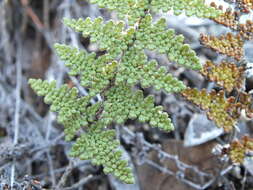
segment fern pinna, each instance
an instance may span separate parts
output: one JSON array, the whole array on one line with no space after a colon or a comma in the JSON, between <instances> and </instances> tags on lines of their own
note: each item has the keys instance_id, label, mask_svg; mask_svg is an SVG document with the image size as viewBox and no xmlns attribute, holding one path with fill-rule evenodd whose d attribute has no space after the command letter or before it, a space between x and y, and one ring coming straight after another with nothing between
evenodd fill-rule
<instances>
[{"instance_id":1,"label":"fern pinna","mask_svg":"<svg viewBox=\"0 0 253 190\"><path fill-rule=\"evenodd\" d=\"M122 153L119 149L119 142L115 138L115 129L108 130L107 126L113 123L119 124L123 123L128 119L136 119L141 122L147 122L152 126L168 131L173 130L173 125L167 114L161 106L155 106L153 96L144 97L143 92L134 88L139 82L143 88L154 86L157 91L161 89L168 93L179 92L186 88L184 84L167 72L166 67L159 67L155 60L149 60L145 54L144 49L152 50L167 55L170 60L188 68L196 70L201 69L201 64L195 53L188 45L183 43L184 39L183 35L176 35L173 29L167 29L166 20L162 18L154 23L150 13L155 12L162 8L163 11L173 10L176 15L184 12L188 15L195 15L201 17L214 17L220 14L219 10L206 6L203 0L184 0L180 1L162 0L153 1L149 0L91 0L91 3L97 3L100 7L104 7L117 12L120 19L126 19L127 23L120 21L111 21L105 22L102 18L90 19L64 19L64 24L86 37L90 37L91 43L97 43L100 49L106 53L98 57L95 53L90 53L68 45L60 44L55 44L56 52L70 70L69 75L80 75L80 84L89 90L89 94L81 98L76 87L70 88L65 85L56 88L56 82L49 82L38 79L30 79L29 83L38 95L45 96L45 102L51 105L50 110L58 113L58 122L63 124L65 128L66 139L70 140L81 131L85 131L78 138L71 151L70 155L84 159L90 159L95 165L103 165L105 173L111 173L125 183L134 183L134 177L126 161L121 159ZM90 101L97 94L101 95L102 101L91 105Z\"/></svg>"}]
</instances>

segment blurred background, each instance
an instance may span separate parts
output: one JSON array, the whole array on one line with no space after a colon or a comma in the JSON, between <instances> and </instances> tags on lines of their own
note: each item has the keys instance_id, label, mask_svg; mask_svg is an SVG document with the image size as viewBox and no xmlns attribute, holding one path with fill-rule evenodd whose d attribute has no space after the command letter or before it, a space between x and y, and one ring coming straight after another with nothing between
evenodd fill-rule
<instances>
[{"instance_id":1,"label":"blurred background","mask_svg":"<svg viewBox=\"0 0 253 190\"><path fill-rule=\"evenodd\" d=\"M83 96L88 92L80 86L77 78L67 76L67 69L56 55L53 48L54 43L65 43L73 46L100 53L96 44L91 44L89 38L85 38L64 26L62 22L64 17L73 18L84 18L89 17L93 19L100 16L107 20L112 19L117 20L116 14L91 4L84 0L0 0L0 158L0 189L18 189L37 190L41 189L78 190L164 190L219 189L223 190L238 189L253 189L253 163L251 159L246 160L243 166L233 166L225 156L215 154L215 150L221 145L226 145L228 137L210 121L206 117L205 113L187 101L178 94L167 94L161 91L157 92L152 89L145 89L145 94L154 94L156 99L156 105L163 105L165 110L170 115L175 126L175 131L167 133L133 121L129 121L123 126L116 126L118 137L121 141L124 153L135 173L137 183L133 185L122 184L112 176L103 174L102 167L95 167L89 162L69 157L68 153L73 142L64 141L63 127L55 122L56 114L49 112L49 106L43 103L43 98L36 96L27 83L29 78L39 78L49 80L57 80L58 85L65 83L78 87ZM219 62L223 57L199 44L199 33L218 35L230 31L208 19L188 18L183 15L177 17L169 13L154 15L155 21L162 16L167 17L168 28L174 28L178 34L183 34L187 43L196 51L203 64L207 59ZM170 73L182 80L186 85L200 89L205 88L209 91L218 87L213 83L208 81L197 72L180 67L169 61L165 56L148 51L146 52L150 59L155 59L162 65L166 65ZM246 133L252 135L252 122L243 119L237 124L240 131L235 135L239 137ZM253 62L252 41L245 44L245 58L249 63ZM250 91L253 87L252 73L249 68L245 85L246 91ZM100 101L99 95L93 102ZM219 4L227 4L220 1L215 1Z\"/></svg>"}]
</instances>

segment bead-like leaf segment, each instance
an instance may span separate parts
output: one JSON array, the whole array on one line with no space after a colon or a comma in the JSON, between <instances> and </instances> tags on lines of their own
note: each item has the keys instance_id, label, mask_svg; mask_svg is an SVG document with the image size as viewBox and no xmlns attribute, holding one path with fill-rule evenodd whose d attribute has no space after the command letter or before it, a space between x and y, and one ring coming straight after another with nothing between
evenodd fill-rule
<instances>
[{"instance_id":1,"label":"bead-like leaf segment","mask_svg":"<svg viewBox=\"0 0 253 190\"><path fill-rule=\"evenodd\" d=\"M246 20L246 22L244 23L240 23L238 17L239 19L240 12L238 11L232 11L232 9L231 8L227 8L224 13L223 13L219 16L211 19L218 23L230 28L238 32L238 34L246 40L252 40L253 36L253 24L252 20ZM214 3L212 3L211 6L215 7L217 9L219 8L222 12L223 8L222 6L216 7L218 6ZM253 2L252 3L253 5Z\"/></svg>"},{"instance_id":2,"label":"bead-like leaf segment","mask_svg":"<svg viewBox=\"0 0 253 190\"><path fill-rule=\"evenodd\" d=\"M247 20L245 24L239 24L238 29L239 29L239 33L244 39L248 40L252 40L253 38L253 24L252 20Z\"/></svg>"},{"instance_id":3,"label":"bead-like leaf segment","mask_svg":"<svg viewBox=\"0 0 253 190\"><path fill-rule=\"evenodd\" d=\"M91 96L85 96L80 98L76 95L78 95L78 91L75 87L70 89L66 84L56 89L56 81L51 82L43 81L40 79L29 79L29 83L34 91L40 96L45 96L44 100L46 104L51 104L50 109L51 111L58 112L58 119L57 117L58 122L64 125L66 137L66 140L71 140L79 129L83 126L87 126L89 121L88 118L92 118L95 114L97 109L99 108L98 103L93 105L89 108L86 108L89 103Z\"/></svg>"},{"instance_id":4,"label":"bead-like leaf segment","mask_svg":"<svg viewBox=\"0 0 253 190\"><path fill-rule=\"evenodd\" d=\"M222 13L220 11L212 7L206 5L204 0L152 0L151 3L151 10L156 13L160 11L161 10L164 12L173 11L175 15L179 15L183 13L184 13L188 16L196 16L202 18L213 18L218 16Z\"/></svg>"},{"instance_id":5,"label":"bead-like leaf segment","mask_svg":"<svg viewBox=\"0 0 253 190\"><path fill-rule=\"evenodd\" d=\"M127 18L130 25L134 25L141 17L145 16L145 10L146 12L149 8L149 0L90 0L91 3L96 4L100 7L102 8L106 8L111 11L116 11L118 16L120 20L125 20L123 19Z\"/></svg>"},{"instance_id":6,"label":"bead-like leaf segment","mask_svg":"<svg viewBox=\"0 0 253 190\"><path fill-rule=\"evenodd\" d=\"M201 34L200 40L202 44L203 44L207 47L212 49L218 52L218 53L225 54L225 55L230 56L239 61L240 60L241 60L244 54L243 48L244 42L242 38L239 34L235 35L234 35L231 33L227 33L227 34L219 36L220 37L211 36L203 34Z\"/></svg>"},{"instance_id":7,"label":"bead-like leaf segment","mask_svg":"<svg viewBox=\"0 0 253 190\"><path fill-rule=\"evenodd\" d=\"M97 59L95 53L88 53L82 50L77 49L67 45L56 44L54 46L59 57L64 61L66 66L70 69L69 75L81 75L80 79L81 85L90 89L89 94L93 96L101 92L105 88L107 87L110 82L110 80L114 77L118 62L114 61L110 62L111 60L107 55L99 56Z\"/></svg>"},{"instance_id":8,"label":"bead-like leaf segment","mask_svg":"<svg viewBox=\"0 0 253 190\"><path fill-rule=\"evenodd\" d=\"M155 61L148 61L146 56L143 50L138 49L135 47L131 47L123 56L119 65L118 70L116 77L116 84L119 84L125 81L131 86L136 84L140 82L143 88L154 86L155 89L158 90L162 89L169 93L174 92L179 92L185 89L185 85L180 81L167 72L166 68L162 67L158 68L158 63Z\"/></svg>"},{"instance_id":9,"label":"bead-like leaf segment","mask_svg":"<svg viewBox=\"0 0 253 190\"><path fill-rule=\"evenodd\" d=\"M238 95L238 101L240 104L241 110L244 110L247 117L249 118L253 118L253 113L252 102L253 104L252 96L251 94L244 92L240 92Z\"/></svg>"},{"instance_id":10,"label":"bead-like leaf segment","mask_svg":"<svg viewBox=\"0 0 253 190\"><path fill-rule=\"evenodd\" d=\"M90 0L90 2L96 4L102 8L106 8L111 11L117 11L118 16L121 20L128 19L129 24L132 25L136 23L139 19L145 15L145 12L151 11L157 14L161 9L163 12L167 12L173 10L174 14L177 15L184 13L188 16L196 16L202 18L208 18L217 17L220 13L220 11L211 7L206 5L204 0L176 0L178 1L172 0L151 0L153 1L147 0Z\"/></svg>"},{"instance_id":11,"label":"bead-like leaf segment","mask_svg":"<svg viewBox=\"0 0 253 190\"><path fill-rule=\"evenodd\" d=\"M107 125L114 121L120 124L124 123L128 118L133 119L137 119L141 122L148 122L152 126L157 127L166 131L171 131L174 127L166 112L163 112L163 107L159 106L154 106L154 96L149 96L145 98L143 97L143 93L141 90L137 91L133 91L130 86L124 85L126 86L121 85L115 86L108 91L105 95L107 100L104 103L104 111L101 117L102 121L104 121Z\"/></svg>"},{"instance_id":12,"label":"bead-like leaf segment","mask_svg":"<svg viewBox=\"0 0 253 190\"><path fill-rule=\"evenodd\" d=\"M224 95L224 91L219 91L221 92L217 93L214 91L210 92L212 93L207 93L205 89L204 89L200 91L196 89L187 88L187 89L182 92L182 95L188 100L199 106L204 110L207 111L207 115L210 120L214 121L217 126L222 128L227 132L231 131L236 123L237 123L238 109L241 105L236 103L234 97L229 97L231 98L226 99Z\"/></svg>"},{"instance_id":13,"label":"bead-like leaf segment","mask_svg":"<svg viewBox=\"0 0 253 190\"><path fill-rule=\"evenodd\" d=\"M109 130L105 131L97 130L91 130L78 138L76 143L73 146L70 155L76 157L78 157L84 160L91 160L92 164L97 165L103 165L105 169L103 169L105 173L112 173L120 180L128 184L134 183L134 177L132 173L131 168L127 167L128 165L127 161L121 159L123 153L119 149L120 142L115 139L115 130Z\"/></svg>"},{"instance_id":14,"label":"bead-like leaf segment","mask_svg":"<svg viewBox=\"0 0 253 190\"><path fill-rule=\"evenodd\" d=\"M230 146L229 152L229 156L233 163L238 163L242 164L247 153L247 152L252 151L253 151L253 139L247 136L245 136L241 138L243 139L233 141Z\"/></svg>"},{"instance_id":15,"label":"bead-like leaf segment","mask_svg":"<svg viewBox=\"0 0 253 190\"><path fill-rule=\"evenodd\" d=\"M212 62L208 60L201 71L202 74L212 81L217 82L218 85L224 88L229 92L236 88L240 89L242 87L243 81L243 77L245 69L244 67L238 67L233 63L222 61L220 64L216 65Z\"/></svg>"},{"instance_id":16,"label":"bead-like leaf segment","mask_svg":"<svg viewBox=\"0 0 253 190\"><path fill-rule=\"evenodd\" d=\"M238 29L238 26L239 22L237 18L238 18L239 13L237 12L232 11L232 9L231 8L227 8L224 12L223 9L223 7L221 6L218 7L213 1L210 5L216 9L220 9L223 13L216 17L212 18L210 18L216 22L216 23L221 24L227 27L231 27L229 28L236 30Z\"/></svg>"},{"instance_id":17,"label":"bead-like leaf segment","mask_svg":"<svg viewBox=\"0 0 253 190\"><path fill-rule=\"evenodd\" d=\"M82 33L83 37L90 37L91 42L96 42L98 43L101 50L105 50L109 53L107 55L109 59L113 60L114 59L127 49L127 45L131 43L133 38L134 33L134 29L132 28L131 28L126 31L124 31L124 26L125 26L124 22L113 22L112 20L106 23L103 22L103 18L102 17L98 17L92 21L90 18L86 18L85 20L81 19L69 19L65 18L63 23L67 26L68 26L77 32L78 32Z\"/></svg>"},{"instance_id":18,"label":"bead-like leaf segment","mask_svg":"<svg viewBox=\"0 0 253 190\"><path fill-rule=\"evenodd\" d=\"M108 51L107 56L112 59L117 57L121 55L123 51L127 51L128 45L134 46L138 49L142 51L144 49L154 50L160 53L165 53L171 61L191 69L197 70L201 69L201 65L199 60L195 52L191 49L189 45L183 43L184 39L183 35L176 35L173 29L166 30L166 23L164 18L160 19L156 24L152 24L152 15L146 15L141 21L139 26L137 30L131 28L125 31L122 30L124 25L122 22L118 23L114 23L111 21L103 25L102 19L98 18L91 22L90 17L85 20L79 19L78 20L72 19L65 19L64 23L76 31L82 33L84 37L90 36L92 42L96 42L99 44L100 48Z\"/></svg>"},{"instance_id":19,"label":"bead-like leaf segment","mask_svg":"<svg viewBox=\"0 0 253 190\"><path fill-rule=\"evenodd\" d=\"M201 65L199 60L195 52L191 49L189 45L183 43L184 39L183 35L175 35L174 30L170 29L166 30L166 20L163 18L158 21L154 24L152 24L152 15L147 15L142 21L139 26L139 28L136 33L136 47L140 49L144 49L153 50L158 52L162 54L166 54L170 60L176 62L176 63L191 69L197 70L201 69Z\"/></svg>"}]
</instances>

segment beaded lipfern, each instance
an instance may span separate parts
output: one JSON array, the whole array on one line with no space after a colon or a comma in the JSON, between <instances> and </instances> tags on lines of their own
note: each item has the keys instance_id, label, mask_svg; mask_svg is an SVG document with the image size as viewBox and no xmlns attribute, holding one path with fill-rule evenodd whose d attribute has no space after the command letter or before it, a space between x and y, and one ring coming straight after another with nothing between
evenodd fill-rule
<instances>
[{"instance_id":1,"label":"beaded lipfern","mask_svg":"<svg viewBox=\"0 0 253 190\"><path fill-rule=\"evenodd\" d=\"M201 73L205 76L211 81L217 82L217 84L225 89L229 92L236 88L239 89L242 87L244 78L243 76L245 69L244 67L238 67L233 63L223 61L218 65L217 65L210 61L207 61L202 70L201 69Z\"/></svg>"},{"instance_id":2,"label":"beaded lipfern","mask_svg":"<svg viewBox=\"0 0 253 190\"><path fill-rule=\"evenodd\" d=\"M98 56L94 53L90 53L64 44L55 44L55 49L58 55L65 63L69 70L69 75L78 75L80 79L80 84L89 91L89 95L81 97L76 88L70 88L66 85L57 88L54 82L49 82L34 79L30 79L31 86L38 95L45 96L45 102L51 105L51 110L58 112L58 121L64 125L67 141L77 137L77 141L73 146L70 155L84 159L90 159L94 165L103 165L105 173L111 173L125 183L134 183L134 177L126 161L122 160L122 154L119 148L119 143L115 138L115 133L113 129L107 131L107 127L113 123L122 124L128 119L136 119L140 122L147 122L152 126L168 131L173 130L173 125L167 113L163 111L163 107L154 105L154 96L144 97L143 92L134 88L136 84L141 84L142 88L153 87L157 90L163 90L168 93L181 91L186 88L184 84L167 71L166 67L159 67L155 60L148 60L144 50L152 50L166 55L172 61L187 68L197 70L201 69L201 65L194 51L185 43L183 35L176 35L174 31L167 28L165 19L161 19L154 23L150 12L158 10L162 6L164 11L172 10L177 14L184 12L188 15L195 15L201 17L212 17L220 13L212 7L206 6L202 0L161 1L139 0L92 0L92 2L117 12L120 19L127 19L128 23L111 21L105 22L102 18L90 19L64 19L64 24L77 32L82 33L83 37L89 37L92 43L97 43L100 49L104 51L103 55ZM97 94L101 95L102 101L90 105L90 100Z\"/></svg>"},{"instance_id":3,"label":"beaded lipfern","mask_svg":"<svg viewBox=\"0 0 253 190\"><path fill-rule=\"evenodd\" d=\"M243 163L245 157L248 152L253 151L253 139L247 136L245 136L240 139L241 140L236 140L231 143L229 150L229 155L232 161L232 162L237 163Z\"/></svg>"}]
</instances>

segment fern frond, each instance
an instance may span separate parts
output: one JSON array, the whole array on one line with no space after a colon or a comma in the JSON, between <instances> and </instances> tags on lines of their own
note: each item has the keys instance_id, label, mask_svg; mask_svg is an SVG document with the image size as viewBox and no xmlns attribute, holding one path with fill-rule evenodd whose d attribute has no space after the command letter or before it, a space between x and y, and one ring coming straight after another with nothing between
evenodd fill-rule
<instances>
[{"instance_id":1,"label":"fern frond","mask_svg":"<svg viewBox=\"0 0 253 190\"><path fill-rule=\"evenodd\" d=\"M183 43L184 39L183 35L176 35L173 29L166 30L166 20L162 18L154 24L152 24L152 15L148 15L144 18L143 18L141 23L140 23L138 31L136 33L136 41L135 43L137 48L142 49L154 50L160 53L165 53L171 61L174 61L179 64L188 68L192 69L197 70L201 69L201 65L197 57L195 52L191 49L189 45Z\"/></svg>"},{"instance_id":2,"label":"fern frond","mask_svg":"<svg viewBox=\"0 0 253 190\"><path fill-rule=\"evenodd\" d=\"M128 46L127 45L132 42L134 32L134 28L130 28L126 31L124 31L124 26L125 26L124 22L113 22L112 20L106 23L103 22L103 18L101 17L95 19L92 21L89 17L85 20L81 19L69 19L65 18L63 23L67 26L68 26L77 32L81 32L84 38L85 37L90 37L91 42L96 42L98 43L101 50L106 50L110 59L114 59L118 56L125 50L126 50Z\"/></svg>"},{"instance_id":3,"label":"fern frond","mask_svg":"<svg viewBox=\"0 0 253 190\"><path fill-rule=\"evenodd\" d=\"M34 91L40 96L45 96L44 100L46 104L51 104L50 110L58 113L58 119L57 117L58 122L64 125L65 129L64 129L66 136L66 140L71 140L81 126L88 126L88 118L94 113L93 109L97 110L98 104L94 104L91 108L87 110L86 108L89 103L91 96L78 97L78 91L75 87L70 89L67 85L63 85L59 88L56 88L56 81L51 82L43 81L40 79L29 79L29 83Z\"/></svg>"},{"instance_id":4,"label":"fern frond","mask_svg":"<svg viewBox=\"0 0 253 190\"><path fill-rule=\"evenodd\" d=\"M202 44L203 44L209 48L210 48L222 54L233 57L234 58L237 60L241 60L241 59L243 56L244 55L243 48L244 43L240 35L234 35L231 33L227 33L226 35L222 35L218 37L201 34L200 40Z\"/></svg>"},{"instance_id":5,"label":"fern frond","mask_svg":"<svg viewBox=\"0 0 253 190\"><path fill-rule=\"evenodd\" d=\"M105 173L110 173L114 174L117 178L126 183L130 184L134 183L134 179L131 168L127 167L128 164L126 160L122 160L122 153L119 149L120 142L117 140L115 140L115 130L99 131L101 130L90 130L78 138L76 143L73 146L70 155L85 160L91 160L92 164L97 165L103 165L104 167L103 169Z\"/></svg>"},{"instance_id":6,"label":"fern frond","mask_svg":"<svg viewBox=\"0 0 253 190\"><path fill-rule=\"evenodd\" d=\"M205 4L204 0L182 0L178 1L168 0L159 0L151 1L151 3L147 0L116 0L118 1L112 0L90 0L91 3L98 4L102 8L106 8L109 10L117 12L119 18L122 19L127 18L130 25L132 25L138 21L142 17L150 10L156 13L160 11L167 12L173 10L175 15L178 15L184 13L188 16L195 16L204 18L217 17L220 13L220 11L206 5Z\"/></svg>"},{"instance_id":7,"label":"fern frond","mask_svg":"<svg viewBox=\"0 0 253 190\"><path fill-rule=\"evenodd\" d=\"M155 12L159 12L161 9L163 12L167 12L173 10L174 14L177 15L184 13L188 16L195 16L203 18L211 18L219 16L220 13L222 13L218 10L213 8L206 5L204 0L182 0L178 1L170 0L153 0L155 1L151 1L151 10Z\"/></svg>"},{"instance_id":8,"label":"fern frond","mask_svg":"<svg viewBox=\"0 0 253 190\"><path fill-rule=\"evenodd\" d=\"M217 126L222 128L227 132L228 132L233 129L233 128L237 121L238 111L239 106L240 108L240 104L234 103L235 101L234 97L231 97L227 99L224 96L224 91L219 91L221 92L217 93L214 91L208 94L205 89L204 89L200 91L196 89L187 88L187 89L182 92L182 95L188 100L201 107L203 110L207 111L207 115L209 119L214 121Z\"/></svg>"},{"instance_id":9,"label":"fern frond","mask_svg":"<svg viewBox=\"0 0 253 190\"><path fill-rule=\"evenodd\" d=\"M230 146L229 151L229 156L233 163L243 163L245 156L246 158L246 153L249 151L253 151L253 139L247 136L244 136L242 139L233 141Z\"/></svg>"},{"instance_id":10,"label":"fern frond","mask_svg":"<svg viewBox=\"0 0 253 190\"><path fill-rule=\"evenodd\" d=\"M145 98L143 97L143 93L141 90L133 92L130 86L124 85L115 86L108 91L105 95L107 100L104 103L104 111L101 118L107 125L113 121L120 124L125 122L127 118L135 119L137 118L141 122L149 122L151 126L157 127L167 131L171 131L174 127L169 118L167 113L162 111L163 108L160 106L154 107L154 100L153 96L149 96Z\"/></svg>"},{"instance_id":11,"label":"fern frond","mask_svg":"<svg viewBox=\"0 0 253 190\"><path fill-rule=\"evenodd\" d=\"M218 65L215 65L213 62L209 61L208 60L201 71L201 73L205 76L210 80L215 82L222 87L223 87L229 92L230 92L235 88L241 88L243 83L243 79L245 68L243 67L237 67L235 64L223 61Z\"/></svg>"},{"instance_id":12,"label":"fern frond","mask_svg":"<svg viewBox=\"0 0 253 190\"><path fill-rule=\"evenodd\" d=\"M116 78L116 84L119 84L125 81L131 86L136 84L139 82L141 83L142 87L146 88L152 86L153 86L158 90L162 89L169 93L172 92L178 92L185 89L185 85L180 81L167 72L166 68L162 67L158 68L158 65L156 61L148 61L146 56L143 50L140 50L132 46L123 56L118 68Z\"/></svg>"}]
</instances>

